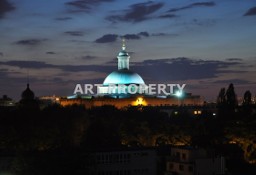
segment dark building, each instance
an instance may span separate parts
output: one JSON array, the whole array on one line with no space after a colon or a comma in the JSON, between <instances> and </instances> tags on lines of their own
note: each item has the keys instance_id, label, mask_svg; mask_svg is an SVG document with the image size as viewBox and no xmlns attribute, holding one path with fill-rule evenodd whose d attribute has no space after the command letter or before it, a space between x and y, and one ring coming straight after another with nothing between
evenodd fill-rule
<instances>
[{"instance_id":1,"label":"dark building","mask_svg":"<svg viewBox=\"0 0 256 175\"><path fill-rule=\"evenodd\" d=\"M30 89L29 84L27 84L27 88L23 91L21 95L21 99L19 103L19 105L21 108L28 109L39 109L39 105L38 100L35 99L35 97L34 92Z\"/></svg>"}]
</instances>

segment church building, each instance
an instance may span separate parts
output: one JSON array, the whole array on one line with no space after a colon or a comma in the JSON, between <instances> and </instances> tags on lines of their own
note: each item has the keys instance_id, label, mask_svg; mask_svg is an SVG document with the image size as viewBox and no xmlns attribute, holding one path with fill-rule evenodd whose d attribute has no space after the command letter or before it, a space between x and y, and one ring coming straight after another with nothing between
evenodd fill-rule
<instances>
[{"instance_id":1,"label":"church building","mask_svg":"<svg viewBox=\"0 0 256 175\"><path fill-rule=\"evenodd\" d=\"M148 93L146 84L141 76L135 72L131 71L129 67L130 56L126 50L126 46L124 40L123 41L122 48L117 57L118 61L118 70L114 71L107 76L100 87L97 88L98 94L94 96L90 96L81 94L74 94L73 96L69 96L65 98L60 98L60 104L64 106L69 105L76 104L85 105L86 108L90 108L95 106L112 105L118 108L121 108L129 106L180 106L184 105L189 106L199 106L203 105L203 99L199 96L195 96L190 93L183 93L182 96L172 95L159 96ZM127 93L129 85L134 85L143 88L139 89L140 92L131 93ZM108 87L114 85L110 92ZM124 87L120 93L120 89L117 87Z\"/></svg>"}]
</instances>

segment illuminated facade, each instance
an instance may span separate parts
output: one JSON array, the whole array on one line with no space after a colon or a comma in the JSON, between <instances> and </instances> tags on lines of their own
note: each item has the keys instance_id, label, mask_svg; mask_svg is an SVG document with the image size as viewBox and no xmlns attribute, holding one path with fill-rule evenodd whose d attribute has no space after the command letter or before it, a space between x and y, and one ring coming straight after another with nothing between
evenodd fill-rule
<instances>
[{"instance_id":1,"label":"illuminated facade","mask_svg":"<svg viewBox=\"0 0 256 175\"><path fill-rule=\"evenodd\" d=\"M102 85L97 89L98 93L97 96L92 96L75 94L75 95L60 99L60 104L64 106L69 105L76 104L85 105L85 107L90 108L96 106L112 105L118 108L122 108L128 106L179 106L186 105L195 106L199 106L203 105L203 100L198 96L194 96L189 93L185 93L181 95L158 96L146 93L146 89L140 90L140 92L135 91L133 94L127 93L127 89L125 89L125 93L119 93L117 86L120 85L125 85L127 88L130 85L144 86L146 88L145 83L141 76L138 74L129 70L129 61L130 57L126 49L125 43L123 39L122 49L119 53L117 57L118 61L118 70L111 73L106 77ZM111 89L111 94L109 91L109 85L115 85L115 89Z\"/></svg>"}]
</instances>

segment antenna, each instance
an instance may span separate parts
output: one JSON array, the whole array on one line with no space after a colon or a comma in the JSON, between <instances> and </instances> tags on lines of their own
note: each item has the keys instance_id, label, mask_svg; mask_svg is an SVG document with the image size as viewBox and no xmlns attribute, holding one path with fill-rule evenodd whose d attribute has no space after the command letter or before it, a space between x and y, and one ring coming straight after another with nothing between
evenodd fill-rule
<instances>
[{"instance_id":1,"label":"antenna","mask_svg":"<svg viewBox=\"0 0 256 175\"><path fill-rule=\"evenodd\" d=\"M27 69L27 84L29 84L29 69Z\"/></svg>"}]
</instances>

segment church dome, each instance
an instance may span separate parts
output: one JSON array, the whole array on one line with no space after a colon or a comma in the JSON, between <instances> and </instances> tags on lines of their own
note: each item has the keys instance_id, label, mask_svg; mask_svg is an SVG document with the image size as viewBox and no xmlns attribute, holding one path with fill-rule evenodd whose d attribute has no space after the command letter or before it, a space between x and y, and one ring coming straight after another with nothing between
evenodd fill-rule
<instances>
[{"instance_id":1,"label":"church dome","mask_svg":"<svg viewBox=\"0 0 256 175\"><path fill-rule=\"evenodd\" d=\"M21 97L22 95L22 99L30 100L34 99L34 92L30 90L29 85L30 84L27 84L27 88L23 91Z\"/></svg>"},{"instance_id":2,"label":"church dome","mask_svg":"<svg viewBox=\"0 0 256 175\"><path fill-rule=\"evenodd\" d=\"M143 79L142 79L140 75L129 70L121 69L122 70L115 71L109 74L105 79L103 83L103 85L108 85L113 84L117 85L118 84L125 84L123 85L132 84L145 84Z\"/></svg>"}]
</instances>

